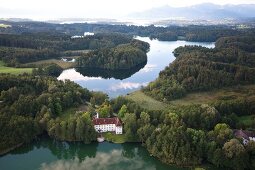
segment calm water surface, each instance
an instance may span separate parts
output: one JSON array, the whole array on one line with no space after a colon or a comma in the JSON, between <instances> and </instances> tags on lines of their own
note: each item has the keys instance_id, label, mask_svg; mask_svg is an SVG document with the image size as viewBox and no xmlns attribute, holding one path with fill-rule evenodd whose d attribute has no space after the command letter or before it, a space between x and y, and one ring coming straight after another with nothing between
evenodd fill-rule
<instances>
[{"instance_id":1,"label":"calm water surface","mask_svg":"<svg viewBox=\"0 0 255 170\"><path fill-rule=\"evenodd\" d=\"M61 75L57 78L60 80L69 79L90 90L98 91L102 91L106 93L111 97L115 97L120 95L124 95L133 91L137 90L141 88L141 86L146 86L150 82L154 80L158 77L159 72L176 59L172 53L174 49L180 46L191 45L199 45L210 48L214 48L214 43L201 43L197 42L177 41L165 41L151 40L147 37L137 37L137 39L150 43L150 50L147 54L149 60L145 64L128 72L107 72L100 70L86 70L82 71L74 69L70 69L63 71Z\"/></svg>"},{"instance_id":2,"label":"calm water surface","mask_svg":"<svg viewBox=\"0 0 255 170\"><path fill-rule=\"evenodd\" d=\"M169 166L162 163L154 157L150 156L146 149L139 144L130 143L122 144L115 144L106 142L100 143L85 144L77 142L73 143L62 142L51 139L47 137L43 137L43 138L30 144L17 149L6 155L0 158L0 170L185 170L173 166Z\"/></svg>"}]
</instances>

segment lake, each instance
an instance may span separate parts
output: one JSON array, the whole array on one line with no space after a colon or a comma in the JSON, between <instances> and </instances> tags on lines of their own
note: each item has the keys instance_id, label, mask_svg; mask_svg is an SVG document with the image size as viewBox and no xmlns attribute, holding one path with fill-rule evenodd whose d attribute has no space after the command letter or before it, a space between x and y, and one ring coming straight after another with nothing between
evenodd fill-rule
<instances>
[{"instance_id":1,"label":"lake","mask_svg":"<svg viewBox=\"0 0 255 170\"><path fill-rule=\"evenodd\" d=\"M46 136L44 136L38 140L26 145L19 148L11 152L4 156L0 157L0 170L85 170L133 170L184 170L183 168L179 168L161 163L160 161L153 157L149 155L148 151L138 143L113 144L108 142L98 143L85 144L80 142L74 142L70 143L53 140Z\"/></svg>"},{"instance_id":2,"label":"lake","mask_svg":"<svg viewBox=\"0 0 255 170\"><path fill-rule=\"evenodd\" d=\"M114 72L102 70L94 69L95 70L87 69L86 70L72 69L64 70L58 78L60 80L69 79L90 90L97 91L102 91L108 94L112 98L120 95L124 95L139 89L143 86L145 86L150 82L154 80L158 77L159 72L176 59L172 53L174 49L180 46L191 45L198 45L210 48L214 47L216 43L211 42L205 43L198 42L176 41L165 41L151 40L147 37L135 37L138 39L150 43L150 50L147 54L148 58L147 63L142 64L134 69L127 71L114 71Z\"/></svg>"}]
</instances>

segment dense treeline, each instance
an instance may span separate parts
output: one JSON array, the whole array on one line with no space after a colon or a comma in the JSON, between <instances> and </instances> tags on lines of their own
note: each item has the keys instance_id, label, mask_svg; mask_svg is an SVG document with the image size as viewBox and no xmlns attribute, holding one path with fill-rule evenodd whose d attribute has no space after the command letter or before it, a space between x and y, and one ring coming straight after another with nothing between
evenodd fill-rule
<instances>
[{"instance_id":1,"label":"dense treeline","mask_svg":"<svg viewBox=\"0 0 255 170\"><path fill-rule=\"evenodd\" d=\"M64 140L68 140L83 141L87 143L95 139L95 133L89 113L78 113L69 120L61 121L59 119L66 109L72 107L76 107L90 100L92 95L89 91L70 81L59 81L51 77L29 76L24 75L20 76L8 75L1 74L0 77L0 126L1 128L0 133L1 137L0 146L0 151L2 152L6 149L22 143L27 142L34 138L43 131L47 131L49 135Z\"/></svg>"},{"instance_id":2,"label":"dense treeline","mask_svg":"<svg viewBox=\"0 0 255 170\"><path fill-rule=\"evenodd\" d=\"M230 37L226 37L220 38L220 39L216 41L216 48L236 48L237 50L240 49L244 51L251 52L255 52L255 45L254 36L234 36Z\"/></svg>"},{"instance_id":3,"label":"dense treeline","mask_svg":"<svg viewBox=\"0 0 255 170\"><path fill-rule=\"evenodd\" d=\"M157 39L161 41L177 41L178 39L178 33L171 31L173 32L167 31L169 32L165 32L151 35L150 38L155 39Z\"/></svg>"},{"instance_id":4,"label":"dense treeline","mask_svg":"<svg viewBox=\"0 0 255 170\"><path fill-rule=\"evenodd\" d=\"M61 74L63 70L59 65L55 64L47 64L43 66L39 66L38 68L34 68L32 71L32 75L39 76L37 75L44 76L50 76L57 77Z\"/></svg>"},{"instance_id":5,"label":"dense treeline","mask_svg":"<svg viewBox=\"0 0 255 170\"><path fill-rule=\"evenodd\" d=\"M49 135L57 139L67 141L82 141L86 143L90 143L90 142L95 140L97 136L95 132L94 126L91 120L91 116L90 113L86 112L87 113L77 113L73 116L70 118L66 120L54 119L56 120L50 120L47 126L48 132Z\"/></svg>"},{"instance_id":6,"label":"dense treeline","mask_svg":"<svg viewBox=\"0 0 255 170\"><path fill-rule=\"evenodd\" d=\"M49 48L59 50L72 50L93 49L111 47L112 47L116 46L120 44L124 44L130 42L131 39L132 38L126 35L114 33L100 33L96 34L93 36L87 36L79 38L72 38L71 36L59 33L58 32L54 33L43 32L41 33L25 33L20 35L16 34L15 35L11 34L0 34L0 46L11 47L23 48L40 49Z\"/></svg>"},{"instance_id":7,"label":"dense treeline","mask_svg":"<svg viewBox=\"0 0 255 170\"><path fill-rule=\"evenodd\" d=\"M232 128L239 128L235 125L229 126L226 122L226 118L231 119L232 115L227 115L228 107L219 109L220 113L215 107L208 105L192 105L180 107L175 107L171 108L167 111L146 111L139 109L136 104L119 97L112 101L112 108L119 110L118 115L124 122L124 130L126 138L130 140L139 139L152 155L157 157L162 161L169 164L176 164L180 166L195 166L207 163L213 164L216 167L220 167L226 169L255 169L254 160L255 142L251 141L246 145L241 141L243 140L235 137ZM239 101L235 107L237 109L243 108L242 111L254 109L253 105L247 105L244 109L241 103L244 101Z\"/></svg>"},{"instance_id":8,"label":"dense treeline","mask_svg":"<svg viewBox=\"0 0 255 170\"><path fill-rule=\"evenodd\" d=\"M0 47L0 60L4 61L5 62L7 66L14 66L19 67L20 65L21 64L38 61L40 60L44 60L48 59L57 58L61 57L60 52L53 49L42 49L38 50L34 49L22 48L2 47Z\"/></svg>"},{"instance_id":9,"label":"dense treeline","mask_svg":"<svg viewBox=\"0 0 255 170\"><path fill-rule=\"evenodd\" d=\"M161 71L159 76L156 81L150 83L144 90L144 92L160 100L169 100L179 98L183 96L188 92L196 91L209 90L216 88L241 84L250 84L255 83L255 57L253 51L253 46L255 41L254 37L239 36L237 37L228 37L220 38L216 43L216 48L212 49L196 46L192 46L180 47L175 50L174 53L177 58L174 62L169 65L165 70Z\"/></svg>"},{"instance_id":10,"label":"dense treeline","mask_svg":"<svg viewBox=\"0 0 255 170\"><path fill-rule=\"evenodd\" d=\"M238 29L234 26L202 26L192 25L185 27L177 26L161 27L157 27L153 25L147 26L124 25L110 24L90 24L86 23L66 24L56 24L33 22L5 22L9 25L12 25L12 27L6 28L0 28L0 32L3 33L15 34L19 34L27 32L40 32L44 31L49 32L61 32L70 35L83 35L84 32L107 33L111 32L115 32L126 34L134 35L145 36L153 38L157 38L163 41L171 41L179 39L185 39L188 41L200 41L204 42L215 41L219 38L222 37L238 35L247 34L245 33L253 31L249 29L241 30L243 29Z\"/></svg>"},{"instance_id":11,"label":"dense treeline","mask_svg":"<svg viewBox=\"0 0 255 170\"><path fill-rule=\"evenodd\" d=\"M146 53L149 49L149 45L148 43L133 39L130 43L118 45L117 47L111 48L107 48L99 50L96 50L83 55L82 57L78 58L76 62L78 67L91 68L103 69L114 70L121 70L130 69L138 66L142 64L147 62L147 57Z\"/></svg>"},{"instance_id":12,"label":"dense treeline","mask_svg":"<svg viewBox=\"0 0 255 170\"><path fill-rule=\"evenodd\" d=\"M210 27L202 27L197 26L197 27L190 26L186 28L181 27L178 29L173 28L169 28L169 31L166 31L151 35L150 37L152 38L156 38L162 41L175 41L179 39L183 39L187 41L208 42L213 42L222 37L238 35L243 34L241 33L243 32L228 28Z\"/></svg>"},{"instance_id":13,"label":"dense treeline","mask_svg":"<svg viewBox=\"0 0 255 170\"><path fill-rule=\"evenodd\" d=\"M57 33L49 33L25 33L20 35L0 34L0 60L2 60L9 66L18 66L25 63L54 58L55 59L59 58L64 55L66 55L65 51L76 50L86 50L84 49L92 50L104 48L112 48L117 46L117 45L129 43L131 41L131 37L126 35L114 33L99 33L92 36L87 36L79 38L72 38L70 36L56 32Z\"/></svg>"}]
</instances>

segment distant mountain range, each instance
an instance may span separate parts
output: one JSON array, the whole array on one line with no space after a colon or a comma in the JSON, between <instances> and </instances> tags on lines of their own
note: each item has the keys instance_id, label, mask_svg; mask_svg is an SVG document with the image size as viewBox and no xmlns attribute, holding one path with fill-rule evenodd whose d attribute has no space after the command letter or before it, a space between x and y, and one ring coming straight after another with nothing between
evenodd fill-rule
<instances>
[{"instance_id":1,"label":"distant mountain range","mask_svg":"<svg viewBox=\"0 0 255 170\"><path fill-rule=\"evenodd\" d=\"M182 19L209 20L234 19L253 18L255 17L255 4L230 5L218 5L210 3L205 3L201 4L187 7L179 7L177 8L168 6L164 6L156 8L155 8L142 12L130 14L129 17L133 18L148 19L167 19L172 18L179 19L184 18Z\"/></svg>"}]
</instances>

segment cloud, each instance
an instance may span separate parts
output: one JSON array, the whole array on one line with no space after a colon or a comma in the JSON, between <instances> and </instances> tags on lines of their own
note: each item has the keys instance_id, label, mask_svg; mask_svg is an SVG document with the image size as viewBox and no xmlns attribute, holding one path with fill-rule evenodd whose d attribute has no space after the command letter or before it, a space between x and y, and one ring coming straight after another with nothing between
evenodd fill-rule
<instances>
[{"instance_id":1,"label":"cloud","mask_svg":"<svg viewBox=\"0 0 255 170\"><path fill-rule=\"evenodd\" d=\"M68 79L72 81L83 81L98 80L102 80L102 78L98 77L90 77L84 76L76 71L74 70L76 69L67 69L69 70L64 70L61 74L57 79L60 80L64 80Z\"/></svg>"},{"instance_id":2,"label":"cloud","mask_svg":"<svg viewBox=\"0 0 255 170\"><path fill-rule=\"evenodd\" d=\"M119 83L114 85L110 87L111 92L112 91L116 91L122 89L126 90L127 89L134 89L138 88L142 86L145 86L149 83L147 82L142 83L126 82L121 82Z\"/></svg>"},{"instance_id":3,"label":"cloud","mask_svg":"<svg viewBox=\"0 0 255 170\"><path fill-rule=\"evenodd\" d=\"M144 68L139 71L141 72L145 72L145 73L153 71L157 66L158 65L152 64L147 64Z\"/></svg>"},{"instance_id":4,"label":"cloud","mask_svg":"<svg viewBox=\"0 0 255 170\"><path fill-rule=\"evenodd\" d=\"M43 170L98 170L113 169L132 170L141 169L152 170L156 170L156 168L151 164L143 160L142 157L138 156L137 152L139 151L135 150L135 156L132 158L127 158L122 155L122 151L120 150L113 150L109 153L98 152L96 156L97 157L91 158L87 157L82 161L80 161L77 157L72 160L60 160L50 163L44 163L42 164L40 169Z\"/></svg>"}]
</instances>

